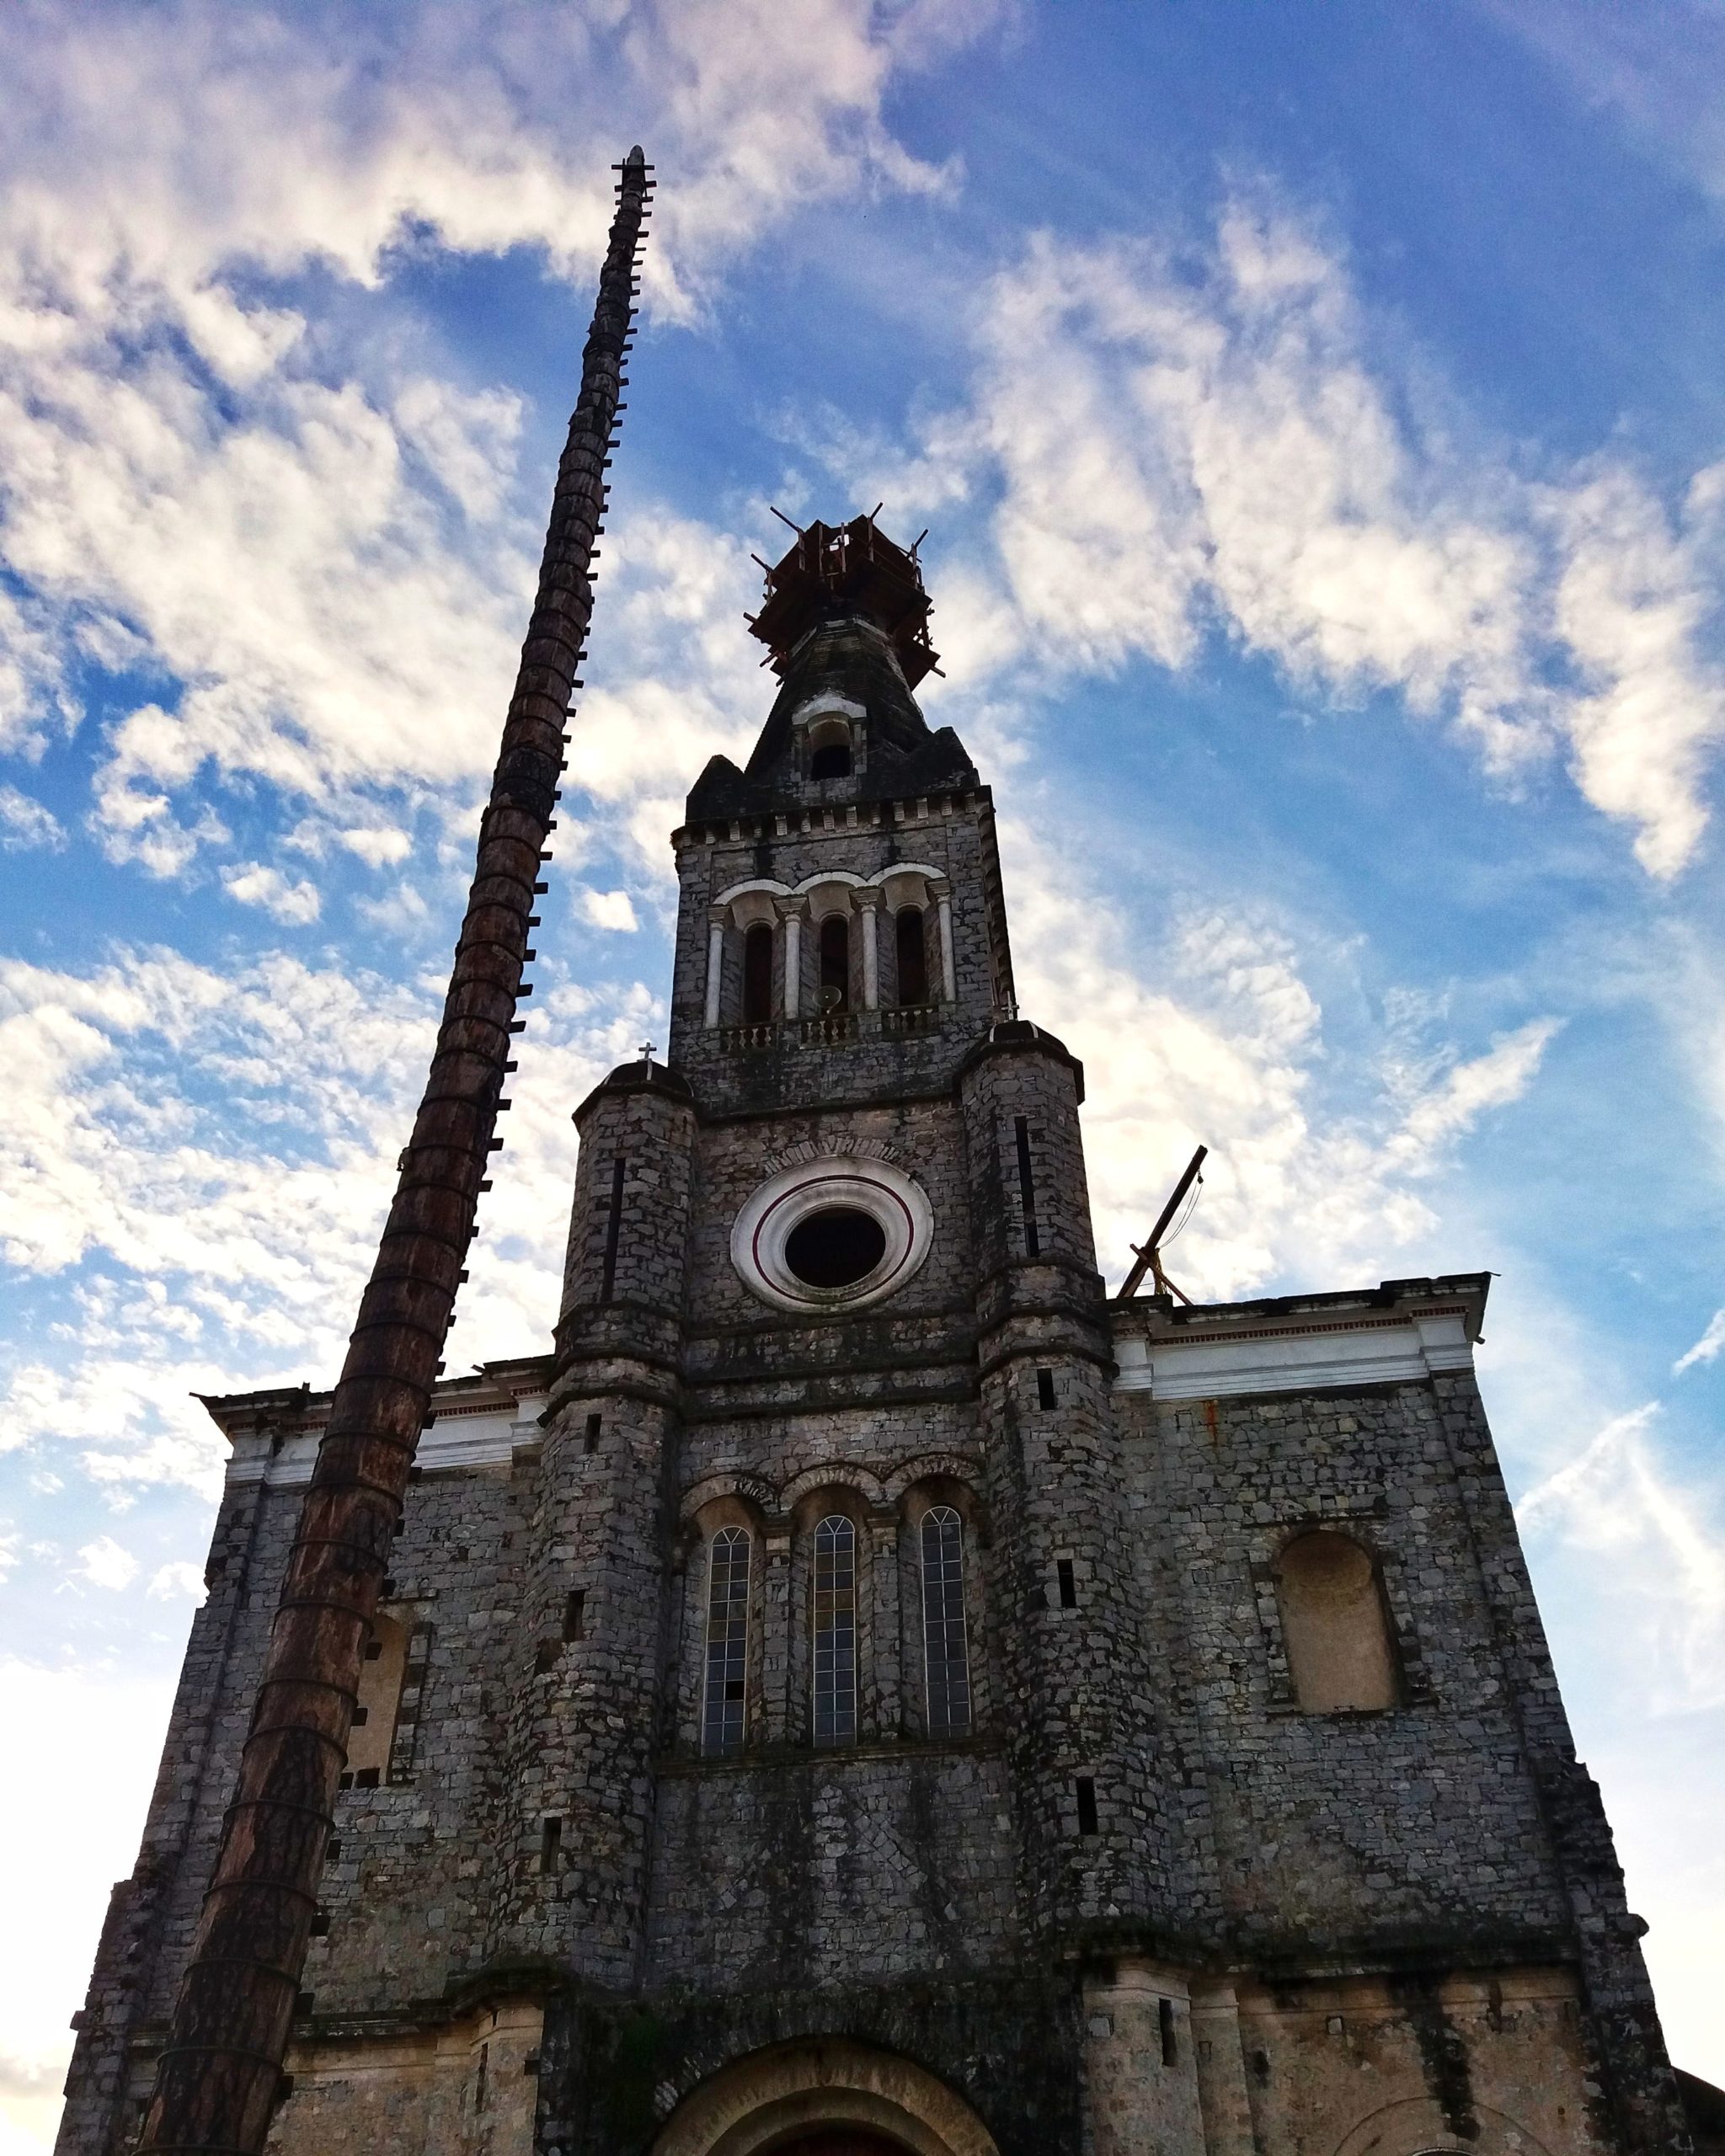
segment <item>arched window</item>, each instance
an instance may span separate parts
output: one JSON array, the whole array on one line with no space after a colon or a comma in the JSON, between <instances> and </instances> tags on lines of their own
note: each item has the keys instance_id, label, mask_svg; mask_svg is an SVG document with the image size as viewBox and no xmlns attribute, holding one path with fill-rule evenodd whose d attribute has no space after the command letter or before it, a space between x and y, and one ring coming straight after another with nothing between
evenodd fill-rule
<instances>
[{"instance_id":1,"label":"arched window","mask_svg":"<svg viewBox=\"0 0 1725 2156\"><path fill-rule=\"evenodd\" d=\"M718 1529L709 1544L709 1558L702 1749L708 1756L724 1756L742 1749L745 1730L750 1538L744 1529L734 1526Z\"/></svg>"},{"instance_id":2,"label":"arched window","mask_svg":"<svg viewBox=\"0 0 1725 2156\"><path fill-rule=\"evenodd\" d=\"M856 1531L852 1521L841 1514L823 1518L815 1530L812 1588L813 1730L816 1744L853 1742L856 1733L857 1696Z\"/></svg>"},{"instance_id":3,"label":"arched window","mask_svg":"<svg viewBox=\"0 0 1725 2156\"><path fill-rule=\"evenodd\" d=\"M1308 1712L1383 1710L1400 1704L1401 1687L1381 1583L1371 1553L1352 1538L1331 1530L1301 1534L1284 1547L1276 1567L1276 1582L1290 1667L1298 1704Z\"/></svg>"},{"instance_id":4,"label":"arched window","mask_svg":"<svg viewBox=\"0 0 1725 2156\"><path fill-rule=\"evenodd\" d=\"M971 1716L964 1582L963 1525L958 1513L943 1505L927 1511L920 1523L927 1698L927 1728L930 1736L964 1736L969 1732Z\"/></svg>"},{"instance_id":5,"label":"arched window","mask_svg":"<svg viewBox=\"0 0 1725 2156\"><path fill-rule=\"evenodd\" d=\"M813 726L809 737L809 774L811 780L818 782L849 776L854 768L851 731L844 719L830 716Z\"/></svg>"},{"instance_id":6,"label":"arched window","mask_svg":"<svg viewBox=\"0 0 1725 2156\"><path fill-rule=\"evenodd\" d=\"M895 916L895 937L898 1001L901 1006L920 1006L929 1001L924 919L921 909L913 905L901 906Z\"/></svg>"},{"instance_id":7,"label":"arched window","mask_svg":"<svg viewBox=\"0 0 1725 2156\"><path fill-rule=\"evenodd\" d=\"M743 1023L752 1025L770 1022L772 1014L773 985L773 930L768 922L757 922L750 926L745 935L743 974Z\"/></svg>"},{"instance_id":8,"label":"arched window","mask_svg":"<svg viewBox=\"0 0 1725 2156\"><path fill-rule=\"evenodd\" d=\"M827 915L820 926L820 1008L824 1013L841 1012L847 1009L849 996L849 918L841 912Z\"/></svg>"}]
</instances>

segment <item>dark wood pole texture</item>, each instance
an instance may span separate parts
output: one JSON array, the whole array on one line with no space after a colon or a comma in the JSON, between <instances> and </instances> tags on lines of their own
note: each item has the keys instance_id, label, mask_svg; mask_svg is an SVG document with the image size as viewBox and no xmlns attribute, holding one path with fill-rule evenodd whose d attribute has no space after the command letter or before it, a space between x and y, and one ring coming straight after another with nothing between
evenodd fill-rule
<instances>
[{"instance_id":1,"label":"dark wood pole texture","mask_svg":"<svg viewBox=\"0 0 1725 2156\"><path fill-rule=\"evenodd\" d=\"M569 439L559 467L536 600L479 837L476 868L430 1072L303 1506L232 1805L142 2132L142 2150L248 2156L261 2151L279 2093L360 1673L473 1228L514 1031L534 902L568 738L564 730L592 611L591 559L606 503L604 473L617 414L652 181L638 147L625 161Z\"/></svg>"}]
</instances>

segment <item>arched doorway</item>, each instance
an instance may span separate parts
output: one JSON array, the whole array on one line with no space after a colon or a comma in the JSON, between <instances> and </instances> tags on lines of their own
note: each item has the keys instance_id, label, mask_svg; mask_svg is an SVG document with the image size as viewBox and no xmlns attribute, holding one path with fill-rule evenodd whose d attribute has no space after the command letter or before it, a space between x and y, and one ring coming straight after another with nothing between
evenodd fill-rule
<instances>
[{"instance_id":1,"label":"arched doorway","mask_svg":"<svg viewBox=\"0 0 1725 2156\"><path fill-rule=\"evenodd\" d=\"M867 2131L837 2127L799 2134L771 2151L771 2156L905 2156L905 2144Z\"/></svg>"},{"instance_id":2,"label":"arched doorway","mask_svg":"<svg viewBox=\"0 0 1725 2156\"><path fill-rule=\"evenodd\" d=\"M905 2056L844 2036L826 2035L792 2041L745 2054L688 2089L672 2111L654 2146L653 2156L998 2156L996 2145L977 2115L955 2089Z\"/></svg>"}]
</instances>

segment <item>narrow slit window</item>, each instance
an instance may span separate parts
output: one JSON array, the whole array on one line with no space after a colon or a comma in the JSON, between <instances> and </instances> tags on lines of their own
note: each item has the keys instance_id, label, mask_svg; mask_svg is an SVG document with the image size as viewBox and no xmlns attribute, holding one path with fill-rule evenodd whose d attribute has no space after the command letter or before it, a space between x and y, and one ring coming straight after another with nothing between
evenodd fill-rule
<instances>
[{"instance_id":1,"label":"narrow slit window","mask_svg":"<svg viewBox=\"0 0 1725 2156\"><path fill-rule=\"evenodd\" d=\"M1057 1575L1060 1606L1064 1609L1076 1609L1077 1602L1074 1561L1067 1557L1057 1560Z\"/></svg>"},{"instance_id":2,"label":"narrow slit window","mask_svg":"<svg viewBox=\"0 0 1725 2156\"><path fill-rule=\"evenodd\" d=\"M1036 1377L1039 1408L1044 1411L1051 1411L1055 1407L1056 1399L1054 1376L1051 1369L1037 1368Z\"/></svg>"},{"instance_id":3,"label":"narrow slit window","mask_svg":"<svg viewBox=\"0 0 1725 2156\"><path fill-rule=\"evenodd\" d=\"M848 918L844 914L829 914L820 925L819 944L821 1011L827 1014L843 1012L848 1008L850 990L850 942Z\"/></svg>"},{"instance_id":4,"label":"narrow slit window","mask_svg":"<svg viewBox=\"0 0 1725 2156\"><path fill-rule=\"evenodd\" d=\"M895 928L898 1000L901 1006L921 1006L928 1001L928 982L924 914L920 907L907 905L900 908L895 917Z\"/></svg>"},{"instance_id":5,"label":"narrow slit window","mask_svg":"<svg viewBox=\"0 0 1725 2156\"><path fill-rule=\"evenodd\" d=\"M724 1757L741 1750L745 1735L750 1538L744 1529L732 1526L716 1532L709 1546L708 1584L702 1750L707 1756Z\"/></svg>"},{"instance_id":6,"label":"narrow slit window","mask_svg":"<svg viewBox=\"0 0 1725 2156\"><path fill-rule=\"evenodd\" d=\"M851 1742L856 1737L857 1669L856 1533L852 1522L843 1515L823 1518L815 1532L813 1576L813 1724L816 1744Z\"/></svg>"},{"instance_id":7,"label":"narrow slit window","mask_svg":"<svg viewBox=\"0 0 1725 2156\"><path fill-rule=\"evenodd\" d=\"M596 1450L602 1427L602 1417L597 1412L589 1414L585 1419L584 1435L584 1451L590 1454Z\"/></svg>"},{"instance_id":8,"label":"narrow slit window","mask_svg":"<svg viewBox=\"0 0 1725 2156\"><path fill-rule=\"evenodd\" d=\"M585 1590L574 1590L568 1593L565 1603L562 1636L565 1643L579 1641L585 1637Z\"/></svg>"},{"instance_id":9,"label":"narrow slit window","mask_svg":"<svg viewBox=\"0 0 1725 2156\"><path fill-rule=\"evenodd\" d=\"M1177 2063L1176 2024L1172 2001L1167 1998L1161 1998L1158 2002L1159 2014L1159 2029L1162 2063L1167 2068Z\"/></svg>"},{"instance_id":10,"label":"narrow slit window","mask_svg":"<svg viewBox=\"0 0 1725 2156\"><path fill-rule=\"evenodd\" d=\"M1092 1777L1080 1777L1076 1780L1076 1791L1078 1833L1083 1836L1095 1835L1098 1831L1098 1819L1095 1783Z\"/></svg>"},{"instance_id":11,"label":"narrow slit window","mask_svg":"<svg viewBox=\"0 0 1725 2156\"><path fill-rule=\"evenodd\" d=\"M628 1164L624 1157L618 1156L614 1160L604 1254L601 1301L606 1303L612 1301L620 1240L624 1189Z\"/></svg>"},{"instance_id":12,"label":"narrow slit window","mask_svg":"<svg viewBox=\"0 0 1725 2156\"><path fill-rule=\"evenodd\" d=\"M770 923L756 922L746 931L744 945L743 994L743 1022L751 1025L768 1023L772 1017L773 931Z\"/></svg>"},{"instance_id":13,"label":"narrow slit window","mask_svg":"<svg viewBox=\"0 0 1725 2156\"><path fill-rule=\"evenodd\" d=\"M1026 1255L1033 1258L1039 1256L1039 1232L1036 1212L1030 1131L1027 1118L1015 1118L1016 1150Z\"/></svg>"},{"instance_id":14,"label":"narrow slit window","mask_svg":"<svg viewBox=\"0 0 1725 2156\"><path fill-rule=\"evenodd\" d=\"M545 1817L542 1821L540 1870L542 1874L553 1874L559 1868L563 1822L560 1817Z\"/></svg>"},{"instance_id":15,"label":"narrow slit window","mask_svg":"<svg viewBox=\"0 0 1725 2156\"><path fill-rule=\"evenodd\" d=\"M950 1507L937 1507L925 1513L921 1525L921 1540L927 1694L927 1726L930 1736L960 1737L968 1735L972 1722L964 1602L963 1526L958 1513Z\"/></svg>"}]
</instances>

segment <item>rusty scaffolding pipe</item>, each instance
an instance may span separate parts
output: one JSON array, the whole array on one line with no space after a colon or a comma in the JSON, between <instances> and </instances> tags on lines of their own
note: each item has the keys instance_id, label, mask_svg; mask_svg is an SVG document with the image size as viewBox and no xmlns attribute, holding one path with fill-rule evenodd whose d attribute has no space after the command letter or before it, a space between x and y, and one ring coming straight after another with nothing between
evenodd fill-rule
<instances>
[{"instance_id":1,"label":"rusty scaffolding pipe","mask_svg":"<svg viewBox=\"0 0 1725 2156\"><path fill-rule=\"evenodd\" d=\"M584 356L580 394L559 467L536 600L478 839L477 865L430 1071L302 1511L238 1778L139 2145L158 2156L256 2156L278 2099L363 1657L452 1313L494 1131L528 948L529 919L563 762L564 728L592 610L591 559L605 504L604 467L616 421L652 180L638 147L619 168L617 204Z\"/></svg>"}]
</instances>

